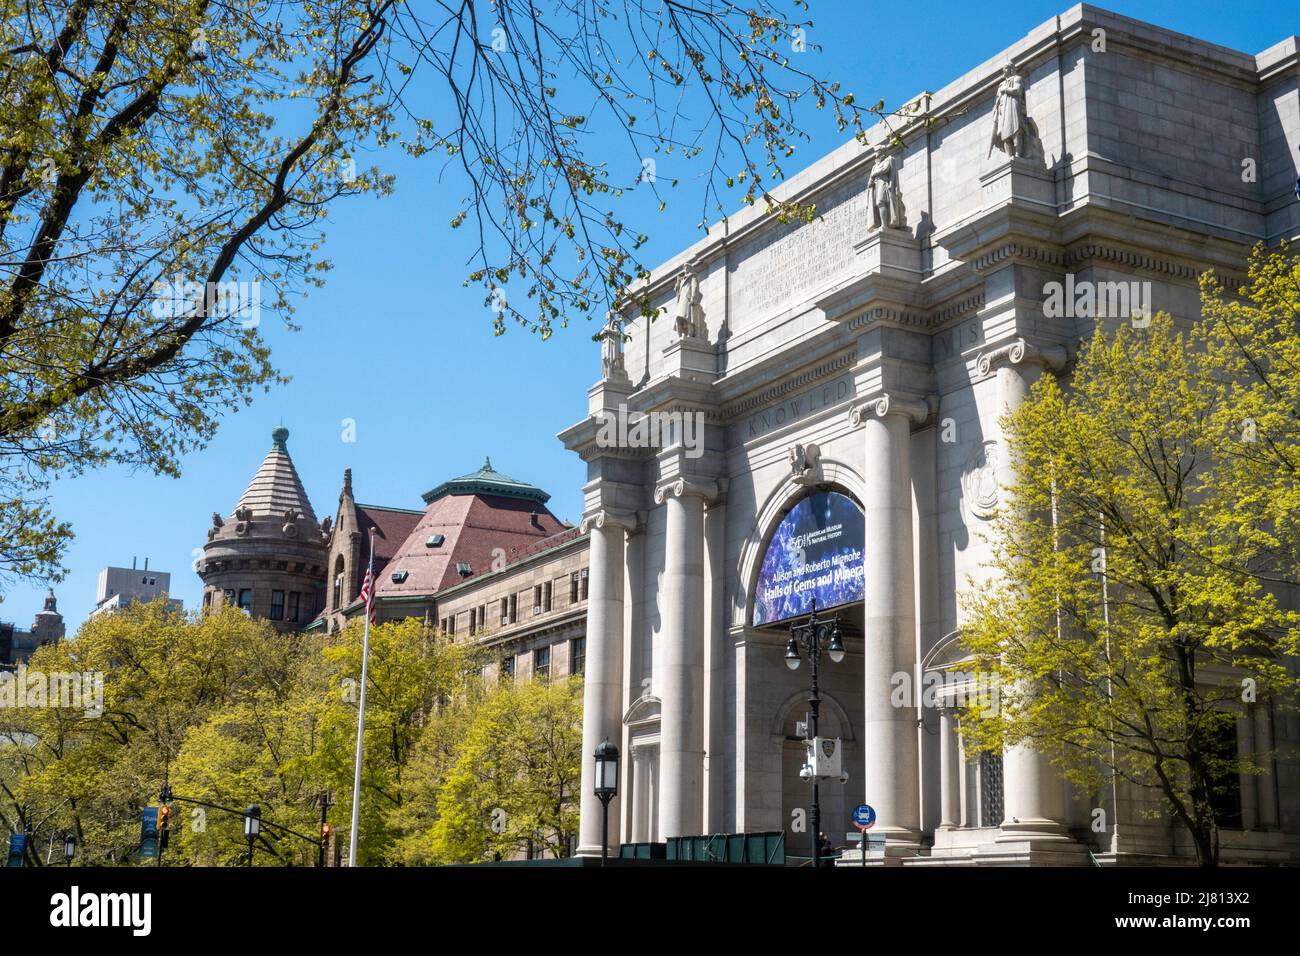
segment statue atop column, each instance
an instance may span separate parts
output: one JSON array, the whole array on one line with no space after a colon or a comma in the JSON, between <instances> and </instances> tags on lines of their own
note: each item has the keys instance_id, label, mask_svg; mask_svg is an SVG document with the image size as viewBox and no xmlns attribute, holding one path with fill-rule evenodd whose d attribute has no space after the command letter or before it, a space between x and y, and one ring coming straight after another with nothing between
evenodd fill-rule
<instances>
[{"instance_id":1,"label":"statue atop column","mask_svg":"<svg viewBox=\"0 0 1300 956\"><path fill-rule=\"evenodd\" d=\"M1012 62L1008 61L1003 68L1003 78L997 90L990 154L995 147L1001 150L1010 158L1023 158L1026 153L1026 136L1028 121L1025 104L1024 78Z\"/></svg>"},{"instance_id":2,"label":"statue atop column","mask_svg":"<svg viewBox=\"0 0 1300 956\"><path fill-rule=\"evenodd\" d=\"M695 263L686 263L676 281L676 300L674 306L674 326L680 338L708 338L703 316L702 303L702 295L699 282L698 267Z\"/></svg>"},{"instance_id":3,"label":"statue atop column","mask_svg":"<svg viewBox=\"0 0 1300 956\"><path fill-rule=\"evenodd\" d=\"M868 177L868 188L870 196L870 228L903 228L904 224L895 150L889 149L879 153Z\"/></svg>"},{"instance_id":4,"label":"statue atop column","mask_svg":"<svg viewBox=\"0 0 1300 956\"><path fill-rule=\"evenodd\" d=\"M602 379L625 376L623 333L620 320L615 310L610 310L607 314L602 334L602 354L601 359Z\"/></svg>"}]
</instances>

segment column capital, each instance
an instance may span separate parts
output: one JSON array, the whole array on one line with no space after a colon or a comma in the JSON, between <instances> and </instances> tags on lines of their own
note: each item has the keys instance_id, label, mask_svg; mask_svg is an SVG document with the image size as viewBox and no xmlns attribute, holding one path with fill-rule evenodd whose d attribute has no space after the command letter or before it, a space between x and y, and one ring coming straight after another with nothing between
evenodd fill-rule
<instances>
[{"instance_id":1,"label":"column capital","mask_svg":"<svg viewBox=\"0 0 1300 956\"><path fill-rule=\"evenodd\" d=\"M606 509L596 509L582 516L580 523L580 533L587 533L594 528L602 530L606 527L619 528L629 533L634 533L638 526L638 515L634 512L624 512Z\"/></svg>"},{"instance_id":2,"label":"column capital","mask_svg":"<svg viewBox=\"0 0 1300 956\"><path fill-rule=\"evenodd\" d=\"M653 498L657 504L663 504L667 498L694 496L703 498L705 502L713 502L719 497L721 492L718 482L714 480L687 476L679 476L659 482L656 486Z\"/></svg>"},{"instance_id":3,"label":"column capital","mask_svg":"<svg viewBox=\"0 0 1300 956\"><path fill-rule=\"evenodd\" d=\"M1063 370L1070 355L1064 346L1052 344L1040 346L1029 342L1023 338L1017 338L1000 346L984 351L978 356L977 365L980 376L987 376L997 367L1003 364L1010 366L1025 364L1038 364L1057 373Z\"/></svg>"},{"instance_id":4,"label":"column capital","mask_svg":"<svg viewBox=\"0 0 1300 956\"><path fill-rule=\"evenodd\" d=\"M884 418L890 415L899 415L908 419L910 423L921 425L930 417L931 411L930 405L924 400L886 392L881 392L850 409L850 421L853 426L859 426L872 417Z\"/></svg>"}]
</instances>

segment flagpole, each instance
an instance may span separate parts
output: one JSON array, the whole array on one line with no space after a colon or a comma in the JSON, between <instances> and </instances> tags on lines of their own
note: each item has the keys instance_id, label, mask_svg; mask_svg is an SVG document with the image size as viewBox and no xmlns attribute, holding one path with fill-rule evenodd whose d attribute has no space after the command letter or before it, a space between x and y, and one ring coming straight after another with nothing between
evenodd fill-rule
<instances>
[{"instance_id":1,"label":"flagpole","mask_svg":"<svg viewBox=\"0 0 1300 956\"><path fill-rule=\"evenodd\" d=\"M369 593L363 609L364 616L363 649L354 774L354 784L351 815L349 858L349 867L356 867L361 793L361 780L366 693L369 637L371 613L370 609L374 599L375 584L373 578L374 529L372 527L370 537L370 550L367 577L369 581Z\"/></svg>"}]
</instances>

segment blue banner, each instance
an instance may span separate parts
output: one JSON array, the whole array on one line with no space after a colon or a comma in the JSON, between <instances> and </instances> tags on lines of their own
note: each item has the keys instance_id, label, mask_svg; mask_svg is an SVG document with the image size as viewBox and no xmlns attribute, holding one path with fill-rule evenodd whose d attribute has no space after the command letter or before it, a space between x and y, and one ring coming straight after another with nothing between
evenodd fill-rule
<instances>
[{"instance_id":1,"label":"blue banner","mask_svg":"<svg viewBox=\"0 0 1300 956\"><path fill-rule=\"evenodd\" d=\"M819 492L799 501L781 521L765 553L756 585L753 620L754 626L783 621L808 614L814 602L819 610L862 601L864 596L863 556L864 522L862 511L850 497L836 492Z\"/></svg>"}]
</instances>

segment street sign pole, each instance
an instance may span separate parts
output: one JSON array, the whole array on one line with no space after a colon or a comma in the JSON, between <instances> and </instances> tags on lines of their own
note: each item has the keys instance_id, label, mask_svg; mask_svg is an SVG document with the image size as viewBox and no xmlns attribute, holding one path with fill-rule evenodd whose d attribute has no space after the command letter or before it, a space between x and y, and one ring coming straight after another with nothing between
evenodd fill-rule
<instances>
[{"instance_id":1,"label":"street sign pole","mask_svg":"<svg viewBox=\"0 0 1300 956\"><path fill-rule=\"evenodd\" d=\"M869 843L868 832L876 823L876 813L870 805L860 803L852 813L852 823L859 831L861 835L860 849L861 855L861 866L865 868Z\"/></svg>"}]
</instances>

